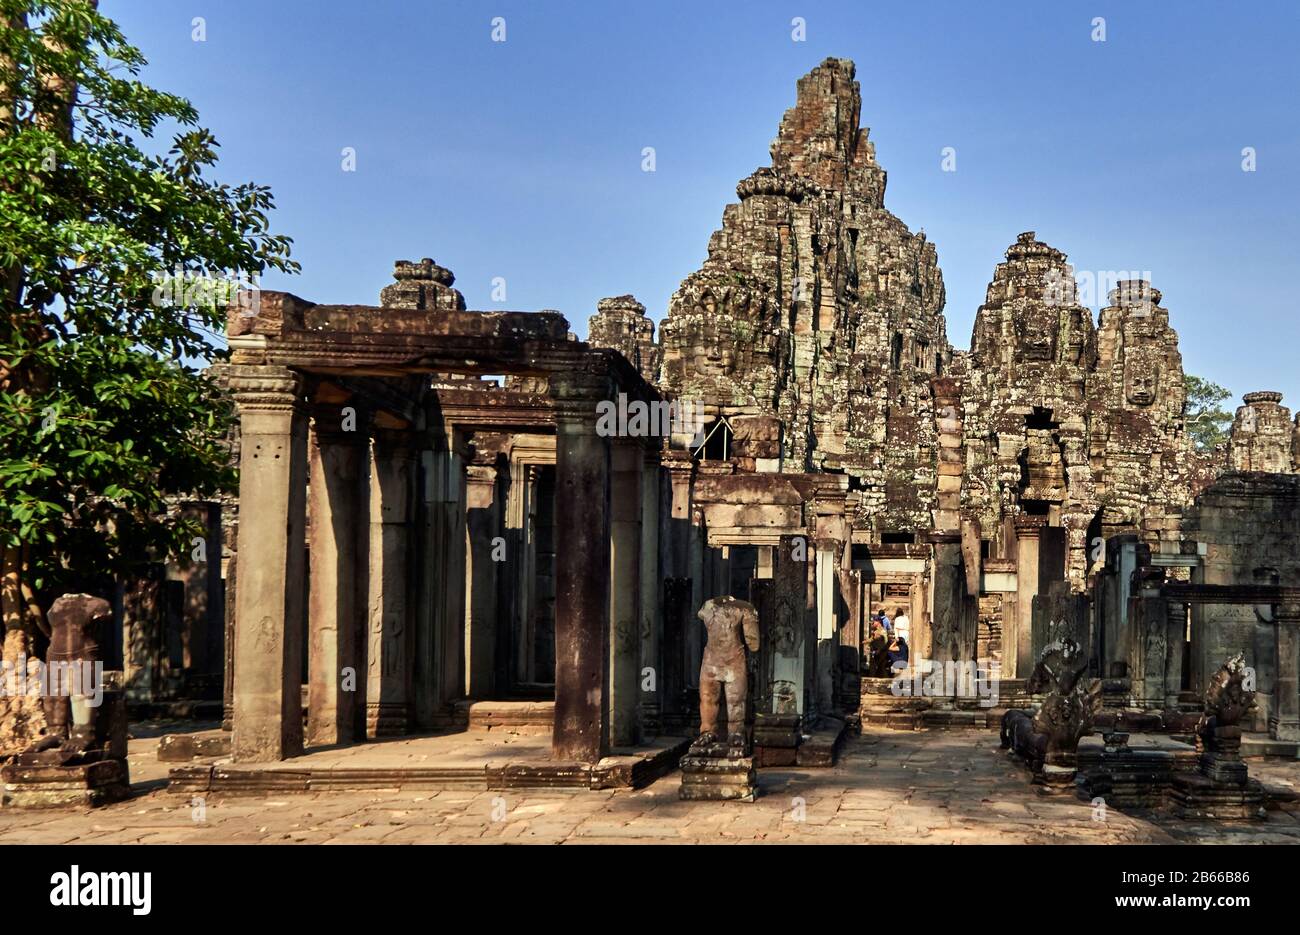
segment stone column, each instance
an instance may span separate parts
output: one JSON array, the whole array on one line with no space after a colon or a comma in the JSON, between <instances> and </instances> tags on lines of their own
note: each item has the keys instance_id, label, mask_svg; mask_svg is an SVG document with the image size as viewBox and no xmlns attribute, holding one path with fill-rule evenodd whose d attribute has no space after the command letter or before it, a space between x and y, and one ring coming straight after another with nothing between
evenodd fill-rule
<instances>
[{"instance_id":1,"label":"stone column","mask_svg":"<svg viewBox=\"0 0 1300 935\"><path fill-rule=\"evenodd\" d=\"M465 613L465 696L472 699L492 698L495 681L496 642L498 618L497 595L497 562L493 561L494 539L500 535L499 506L496 502L498 471L495 463L478 462L466 466Z\"/></svg>"},{"instance_id":2,"label":"stone column","mask_svg":"<svg viewBox=\"0 0 1300 935\"><path fill-rule=\"evenodd\" d=\"M1269 734L1273 739L1300 743L1300 603L1282 603L1274 606L1274 622L1276 673L1269 722Z\"/></svg>"},{"instance_id":3,"label":"stone column","mask_svg":"<svg viewBox=\"0 0 1300 935\"><path fill-rule=\"evenodd\" d=\"M862 592L861 571L841 566L836 571L839 589L845 610L844 619L840 622L836 673L837 683L837 708L850 713L858 711L860 704L860 680L862 675L861 654L863 641L862 632ZM851 554L851 543L845 543L845 549ZM915 615L909 608L909 614Z\"/></svg>"},{"instance_id":4,"label":"stone column","mask_svg":"<svg viewBox=\"0 0 1300 935\"><path fill-rule=\"evenodd\" d=\"M504 610L504 621L512 633L508 653L501 664L509 670L511 682L529 681L529 663L533 642L530 621L534 543L530 513L535 495L534 464L520 462L512 450L509 467L509 483L505 499L503 531L508 550L508 562L502 570Z\"/></svg>"},{"instance_id":5,"label":"stone column","mask_svg":"<svg viewBox=\"0 0 1300 935\"><path fill-rule=\"evenodd\" d=\"M641 599L640 595L643 447L642 440L621 438L614 441L611 447L610 524L610 744L616 746L631 746L639 741L639 693Z\"/></svg>"},{"instance_id":6,"label":"stone column","mask_svg":"<svg viewBox=\"0 0 1300 935\"><path fill-rule=\"evenodd\" d=\"M967 595L960 532L935 532L928 535L934 550L932 573L933 612L931 623L931 657L938 663L975 659L975 647L966 645L965 607Z\"/></svg>"},{"instance_id":7,"label":"stone column","mask_svg":"<svg viewBox=\"0 0 1300 935\"><path fill-rule=\"evenodd\" d=\"M124 586L122 602L123 634L122 658L127 697L133 701L153 701L160 681L163 627L162 591L164 578L164 567L151 562L136 578Z\"/></svg>"},{"instance_id":8,"label":"stone column","mask_svg":"<svg viewBox=\"0 0 1300 935\"><path fill-rule=\"evenodd\" d=\"M836 691L836 671L838 660L838 629L836 613L836 599L837 587L835 543L831 541L816 542L814 577L814 595L816 621L815 680L815 691L818 708L823 713L834 711Z\"/></svg>"},{"instance_id":9,"label":"stone column","mask_svg":"<svg viewBox=\"0 0 1300 935\"><path fill-rule=\"evenodd\" d=\"M662 703L661 713L666 723L671 723L675 731L692 717L687 701L687 687L690 683L686 670L688 633L694 630L693 590L688 561L691 548L692 489L695 464L684 451L669 450L662 453L662 491L667 501L661 513L661 529L659 539L663 633L660 656L662 664L659 681Z\"/></svg>"},{"instance_id":10,"label":"stone column","mask_svg":"<svg viewBox=\"0 0 1300 935\"><path fill-rule=\"evenodd\" d=\"M413 693L417 726L423 729L450 725L450 702L461 696L464 686L461 655L465 620L464 606L465 546L464 466L460 455L452 447L454 440L449 438L446 444L439 443L434 450L422 452L424 516L421 534L424 538L419 586L422 607L426 605L429 616L427 625L422 618L416 634L417 672L421 674Z\"/></svg>"},{"instance_id":11,"label":"stone column","mask_svg":"<svg viewBox=\"0 0 1300 935\"><path fill-rule=\"evenodd\" d=\"M687 559L687 570L691 591L690 612L687 619L685 637L685 684L688 689L698 688L699 673L702 662L705 638L704 627L695 616L707 598L709 552L703 507L691 504Z\"/></svg>"},{"instance_id":12,"label":"stone column","mask_svg":"<svg viewBox=\"0 0 1300 935\"><path fill-rule=\"evenodd\" d=\"M1187 618L1187 605L1180 602L1168 602L1166 608L1166 619L1164 704L1168 710L1177 710L1181 688L1186 640Z\"/></svg>"},{"instance_id":13,"label":"stone column","mask_svg":"<svg viewBox=\"0 0 1300 935\"><path fill-rule=\"evenodd\" d=\"M412 696L411 691L412 636L409 575L415 454L411 433L403 430L376 429L371 450L369 514L368 637L366 727L370 737L399 735L408 729Z\"/></svg>"},{"instance_id":14,"label":"stone column","mask_svg":"<svg viewBox=\"0 0 1300 935\"><path fill-rule=\"evenodd\" d=\"M554 760L594 763L607 754L609 739L607 708L610 562L609 527L609 452L606 440L595 433L595 403L601 391L583 385L580 373L571 380L554 375L551 390L556 398L556 622L555 716L551 750Z\"/></svg>"},{"instance_id":15,"label":"stone column","mask_svg":"<svg viewBox=\"0 0 1300 935\"><path fill-rule=\"evenodd\" d=\"M808 579L807 564L809 544L805 536L782 535L775 557L772 593L774 605L772 633L772 681L771 690L773 714L807 714L805 686L808 682L805 619L808 596Z\"/></svg>"},{"instance_id":16,"label":"stone column","mask_svg":"<svg viewBox=\"0 0 1300 935\"><path fill-rule=\"evenodd\" d=\"M1008 660L1015 662L1012 671L1004 674L1009 678L1028 678L1034 668L1032 618L1033 597L1039 593L1039 540L1042 529L1046 524L1046 517L1021 515L1015 519L1017 570L1017 610L1014 641L1004 634L1004 667Z\"/></svg>"},{"instance_id":17,"label":"stone column","mask_svg":"<svg viewBox=\"0 0 1300 935\"><path fill-rule=\"evenodd\" d=\"M233 730L234 694L233 690L236 607L237 597L237 568L238 564L237 543L238 517L236 500L234 515L222 535L231 551L226 557L224 545L222 561L225 579L222 660L223 664L222 699L223 704L221 730L229 731Z\"/></svg>"},{"instance_id":18,"label":"stone column","mask_svg":"<svg viewBox=\"0 0 1300 935\"><path fill-rule=\"evenodd\" d=\"M362 722L358 714L364 694L364 666L358 658L359 636L364 627L364 606L368 559L362 548L361 534L367 512L366 464L369 441L368 425L359 421L355 406L318 405L313 408L309 464L310 562L308 612L309 628L307 744L321 746L356 742Z\"/></svg>"},{"instance_id":19,"label":"stone column","mask_svg":"<svg viewBox=\"0 0 1300 935\"><path fill-rule=\"evenodd\" d=\"M1166 693L1169 607L1160 589L1164 579L1163 569L1146 567L1141 570L1142 579L1138 592L1131 597L1129 618L1134 627L1130 658L1132 662L1129 670L1132 699L1139 706L1150 710L1164 707Z\"/></svg>"},{"instance_id":20,"label":"stone column","mask_svg":"<svg viewBox=\"0 0 1300 935\"><path fill-rule=\"evenodd\" d=\"M214 502L188 502L182 507L186 517L198 520L203 525L202 554L196 557L197 543L192 543L180 563L179 573L184 589L183 665L187 679L191 680L187 689L205 691L221 670L221 661L224 623L220 595L221 575L221 506Z\"/></svg>"},{"instance_id":21,"label":"stone column","mask_svg":"<svg viewBox=\"0 0 1300 935\"><path fill-rule=\"evenodd\" d=\"M273 762L300 754L303 746L301 694L305 611L302 583L305 572L305 521L307 470L307 423L301 403L301 377L289 370L276 367L234 366L230 382L239 411L241 438L239 505L240 534L234 658L234 700L232 754L238 762Z\"/></svg>"},{"instance_id":22,"label":"stone column","mask_svg":"<svg viewBox=\"0 0 1300 935\"><path fill-rule=\"evenodd\" d=\"M641 725L643 733L658 733L660 728L662 676L661 641L659 538L660 471L658 449L645 451L641 484L642 508L640 558L640 666L643 673L648 669L652 680L647 683L643 675L640 680Z\"/></svg>"},{"instance_id":23,"label":"stone column","mask_svg":"<svg viewBox=\"0 0 1300 935\"><path fill-rule=\"evenodd\" d=\"M426 413L426 430L419 454L418 498L414 536L417 541L418 570L415 576L415 620L412 705L413 724L417 730L428 730L446 726L450 719L447 703L452 693L458 695L462 687L459 680L449 684L442 659L448 591L458 593L460 589L448 586L448 581L459 581L464 575L454 575L450 570L453 564L457 570L463 557L463 534L455 540L454 563L448 549L445 507L448 455L427 431L430 420L441 430L440 417L434 406L432 412ZM458 644L462 620L458 617L456 631Z\"/></svg>"}]
</instances>

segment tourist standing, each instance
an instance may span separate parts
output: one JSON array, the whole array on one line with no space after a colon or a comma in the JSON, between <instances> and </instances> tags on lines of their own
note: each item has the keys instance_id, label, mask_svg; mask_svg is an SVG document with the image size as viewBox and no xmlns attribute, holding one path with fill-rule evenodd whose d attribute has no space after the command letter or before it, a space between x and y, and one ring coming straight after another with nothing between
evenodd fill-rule
<instances>
[{"instance_id":1,"label":"tourist standing","mask_svg":"<svg viewBox=\"0 0 1300 935\"><path fill-rule=\"evenodd\" d=\"M893 621L893 631L895 636L899 639L905 641L910 641L910 621L905 611L900 609Z\"/></svg>"}]
</instances>

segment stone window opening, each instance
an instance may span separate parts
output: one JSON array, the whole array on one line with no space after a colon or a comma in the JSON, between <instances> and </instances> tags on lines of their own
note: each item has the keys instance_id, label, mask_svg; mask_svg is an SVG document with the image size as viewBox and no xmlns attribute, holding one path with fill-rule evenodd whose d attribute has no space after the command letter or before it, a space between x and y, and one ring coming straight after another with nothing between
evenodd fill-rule
<instances>
[{"instance_id":1,"label":"stone window opening","mask_svg":"<svg viewBox=\"0 0 1300 935\"><path fill-rule=\"evenodd\" d=\"M1034 406L1032 414L1025 416L1025 424L1027 429L1040 429L1047 430L1059 428L1059 423L1053 420L1053 410L1049 408Z\"/></svg>"},{"instance_id":2,"label":"stone window opening","mask_svg":"<svg viewBox=\"0 0 1300 935\"><path fill-rule=\"evenodd\" d=\"M891 366L894 371L898 371L901 367L901 363L903 351L903 337L902 333L896 332L893 336L891 350Z\"/></svg>"},{"instance_id":3,"label":"stone window opening","mask_svg":"<svg viewBox=\"0 0 1300 935\"><path fill-rule=\"evenodd\" d=\"M1024 515L1033 516L1049 516L1051 504L1047 501L1043 500L1027 499L1020 502L1021 511Z\"/></svg>"},{"instance_id":4,"label":"stone window opening","mask_svg":"<svg viewBox=\"0 0 1300 935\"><path fill-rule=\"evenodd\" d=\"M697 460L720 461L729 461L732 444L733 432L731 427L725 418L718 418L706 428L704 440L693 452L693 458Z\"/></svg>"}]
</instances>

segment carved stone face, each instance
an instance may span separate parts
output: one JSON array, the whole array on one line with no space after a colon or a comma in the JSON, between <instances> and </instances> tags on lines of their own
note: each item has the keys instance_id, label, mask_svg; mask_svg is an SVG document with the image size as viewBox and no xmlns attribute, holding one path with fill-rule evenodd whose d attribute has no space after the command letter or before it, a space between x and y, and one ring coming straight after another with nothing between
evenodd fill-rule
<instances>
[{"instance_id":1,"label":"carved stone face","mask_svg":"<svg viewBox=\"0 0 1300 935\"><path fill-rule=\"evenodd\" d=\"M1053 360L1055 356L1057 333L1057 317L1054 311L1038 309L1017 320L1016 329L1024 360Z\"/></svg>"},{"instance_id":2,"label":"carved stone face","mask_svg":"<svg viewBox=\"0 0 1300 935\"><path fill-rule=\"evenodd\" d=\"M1124 384L1126 400L1132 405L1146 407L1153 405L1158 397L1159 387L1159 368L1158 355L1150 348L1137 347L1126 354Z\"/></svg>"},{"instance_id":3,"label":"carved stone face","mask_svg":"<svg viewBox=\"0 0 1300 935\"><path fill-rule=\"evenodd\" d=\"M1076 312L1070 315L1070 327L1066 341L1066 347L1062 356L1063 361L1077 365L1084 364L1087 350L1087 342L1088 312Z\"/></svg>"}]
</instances>

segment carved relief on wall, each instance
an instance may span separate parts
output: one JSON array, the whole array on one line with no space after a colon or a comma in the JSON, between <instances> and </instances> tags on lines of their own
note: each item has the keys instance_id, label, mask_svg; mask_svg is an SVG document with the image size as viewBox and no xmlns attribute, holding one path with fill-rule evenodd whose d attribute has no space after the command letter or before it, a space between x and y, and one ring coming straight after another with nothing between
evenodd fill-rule
<instances>
[{"instance_id":1,"label":"carved relief on wall","mask_svg":"<svg viewBox=\"0 0 1300 935\"><path fill-rule=\"evenodd\" d=\"M1022 350L1021 357L1026 360L1049 361L1055 358L1057 335L1059 325L1055 311L1035 309L1028 314L1016 319L1016 338Z\"/></svg>"}]
</instances>

